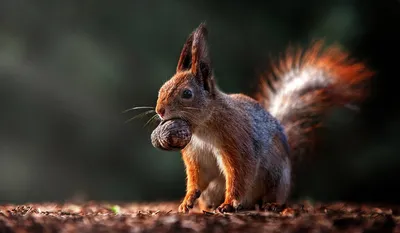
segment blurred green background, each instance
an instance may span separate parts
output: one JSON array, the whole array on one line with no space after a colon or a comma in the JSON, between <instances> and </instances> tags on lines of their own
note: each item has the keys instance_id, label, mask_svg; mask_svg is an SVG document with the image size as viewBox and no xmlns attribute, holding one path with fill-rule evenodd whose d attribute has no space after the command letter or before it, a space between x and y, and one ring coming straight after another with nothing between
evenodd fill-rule
<instances>
[{"instance_id":1,"label":"blurred green background","mask_svg":"<svg viewBox=\"0 0 400 233\"><path fill-rule=\"evenodd\" d=\"M399 1L351 0L219 1L205 1L152 0L120 1L2 0L0 7L0 203L11 202L80 200L111 200L134 201L175 200L184 196L185 182L184 169L179 153L165 152L153 148L150 142L150 134L155 124L144 127L148 118L123 123L138 112L120 113L133 106L155 106L158 89L174 72L181 47L189 34L201 22L206 20L209 30L210 51L219 86L226 92L252 93L256 87L256 77L268 67L270 56L276 57L291 43L306 46L312 39L325 38L327 42L339 42L357 58L365 60L378 72L373 82L372 95L358 114L345 110L335 111L327 120L327 128L322 132L323 141L313 162L300 172L293 198L309 198L326 201L339 200L378 202L399 202L398 178L400 166L400 145L398 137L400 126L395 80L400 77L398 69L400 14Z\"/></svg>"}]
</instances>

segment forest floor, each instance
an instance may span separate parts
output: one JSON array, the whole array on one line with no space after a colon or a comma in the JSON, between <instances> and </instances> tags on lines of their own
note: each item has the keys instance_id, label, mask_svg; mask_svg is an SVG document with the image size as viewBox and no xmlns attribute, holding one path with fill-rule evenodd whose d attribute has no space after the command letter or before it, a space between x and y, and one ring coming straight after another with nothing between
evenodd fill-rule
<instances>
[{"instance_id":1,"label":"forest floor","mask_svg":"<svg viewBox=\"0 0 400 233\"><path fill-rule=\"evenodd\" d=\"M264 232L400 232L400 206L376 206L345 203L319 204L319 203L311 204L307 202L288 205L284 207L253 211L245 211L229 214L219 214L208 212L193 211L189 214L177 214L178 203L142 203L138 204L132 203L103 203L89 202L81 205L68 203L61 204L53 203L36 203L21 205L6 205L0 206L0 231L9 233L16 232L20 233L31 232L61 232L65 233L74 232L86 233L125 232Z\"/></svg>"}]
</instances>

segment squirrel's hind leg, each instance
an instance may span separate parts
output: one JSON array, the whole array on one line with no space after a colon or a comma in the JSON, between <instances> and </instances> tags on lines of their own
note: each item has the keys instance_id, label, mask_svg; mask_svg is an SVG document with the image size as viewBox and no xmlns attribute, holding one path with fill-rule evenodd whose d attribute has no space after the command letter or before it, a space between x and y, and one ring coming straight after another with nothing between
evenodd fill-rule
<instances>
[{"instance_id":1,"label":"squirrel's hind leg","mask_svg":"<svg viewBox=\"0 0 400 233\"><path fill-rule=\"evenodd\" d=\"M202 193L199 199L198 199L199 207L201 210L212 211L210 210L215 210L219 205L223 203L225 195L225 179L224 177L221 173L218 177L211 181L207 187Z\"/></svg>"},{"instance_id":2,"label":"squirrel's hind leg","mask_svg":"<svg viewBox=\"0 0 400 233\"><path fill-rule=\"evenodd\" d=\"M291 185L291 172L290 165L287 158L287 164L282 169L279 181L278 181L275 192L274 191L275 196L273 195L265 195L262 200L263 204L262 205L262 209L266 210L275 211L281 211L282 209L285 205L290 193Z\"/></svg>"}]
</instances>

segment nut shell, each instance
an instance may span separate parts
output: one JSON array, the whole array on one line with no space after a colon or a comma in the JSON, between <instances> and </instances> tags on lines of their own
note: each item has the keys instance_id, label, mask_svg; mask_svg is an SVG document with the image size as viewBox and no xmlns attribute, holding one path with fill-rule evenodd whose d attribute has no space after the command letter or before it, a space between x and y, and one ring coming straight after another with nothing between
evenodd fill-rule
<instances>
[{"instance_id":1,"label":"nut shell","mask_svg":"<svg viewBox=\"0 0 400 233\"><path fill-rule=\"evenodd\" d=\"M170 151L183 149L186 145L190 142L192 134L191 132L191 128L188 122L182 119L173 119L161 122L153 131L151 135L151 141L154 147L164 150Z\"/></svg>"}]
</instances>

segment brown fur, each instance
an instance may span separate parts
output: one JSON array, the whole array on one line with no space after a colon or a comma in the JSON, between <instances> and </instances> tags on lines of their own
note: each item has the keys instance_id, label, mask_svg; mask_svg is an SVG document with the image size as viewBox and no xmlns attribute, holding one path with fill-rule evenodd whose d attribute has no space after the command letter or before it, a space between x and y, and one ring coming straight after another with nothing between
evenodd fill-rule
<instances>
[{"instance_id":1,"label":"brown fur","mask_svg":"<svg viewBox=\"0 0 400 233\"><path fill-rule=\"evenodd\" d=\"M255 95L255 99L264 105L264 109L270 109L271 103L271 99L276 95L276 91L280 89L287 84L283 77L290 72L296 71L299 73L309 67L318 70L323 71L325 78L333 83L324 87L312 87L302 91L296 95L291 94L280 97L285 102L294 102L296 99L307 105L301 111L290 109L280 115L285 117L274 116L285 126L285 131L287 135L291 150L291 158L292 162L301 159L301 154L306 153L311 153L317 141L315 133L317 128L322 126L321 118L333 107L338 106L342 106L349 103L357 104L363 101L367 95L367 90L366 83L374 74L364 63L356 61L350 58L349 54L340 49L339 45L333 45L324 49L324 42L321 40L316 40L308 50L296 49L290 47L283 58L276 64L272 65L273 72L262 76L260 80L260 91Z\"/></svg>"},{"instance_id":2,"label":"brown fur","mask_svg":"<svg viewBox=\"0 0 400 233\"><path fill-rule=\"evenodd\" d=\"M294 157L304 147L314 140L310 135L320 123L307 115L311 113L320 116L331 106L344 104L351 100L360 100L365 94L355 87L372 74L366 71L359 71L365 68L362 63L349 63L346 54L333 47L321 53L322 44L318 42L310 49L305 52L299 50L295 53L288 52L288 57L273 68L274 74L262 82L262 89L257 96L257 101L243 94L225 94L216 87L206 41L207 31L203 23L189 36L183 47L178 63L175 75L160 88L156 109L162 119L181 118L189 122L192 127L191 141L181 152L185 164L187 177L187 190L186 195L179 208L179 212L188 212L193 206L196 199L200 196L200 208L214 208L218 206L218 211L227 212L242 208L251 208L260 200L282 203L286 202L289 195L291 184L291 168ZM276 97L275 92L287 87L290 80L278 79L293 71L301 71L309 67L322 71L324 80L333 79L332 84L323 88L304 85L286 95ZM266 112L277 101L284 106L295 101L305 104L305 109L277 108L279 114L275 117ZM191 98L185 98L181 95L186 90L194 94Z\"/></svg>"}]
</instances>

